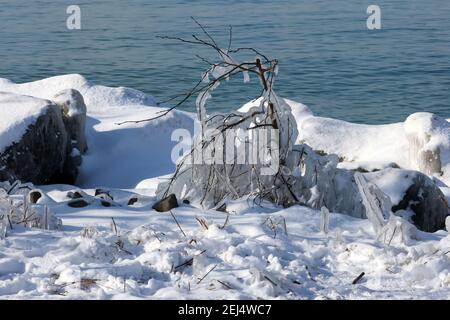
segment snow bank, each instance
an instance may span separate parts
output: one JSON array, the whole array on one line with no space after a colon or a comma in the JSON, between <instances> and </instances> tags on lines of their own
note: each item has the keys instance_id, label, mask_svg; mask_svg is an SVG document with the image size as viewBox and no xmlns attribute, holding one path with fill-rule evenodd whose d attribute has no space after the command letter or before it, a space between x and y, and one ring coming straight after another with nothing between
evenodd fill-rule
<instances>
[{"instance_id":1,"label":"snow bank","mask_svg":"<svg viewBox=\"0 0 450 320\"><path fill-rule=\"evenodd\" d=\"M27 130L30 125L35 123L38 117L44 114L52 102L34 97L5 92L3 92L3 89L0 85L0 152L13 143L18 142Z\"/></svg>"},{"instance_id":2,"label":"snow bank","mask_svg":"<svg viewBox=\"0 0 450 320\"><path fill-rule=\"evenodd\" d=\"M408 147L408 141L404 132L403 123L399 123L384 125L370 125L356 124L330 118L314 117L310 117L304 121L299 129L299 140L309 145L316 150L322 151L328 154L336 154L345 162L353 162L360 163L360 166L364 168L368 165L376 165L379 169L390 166L394 163L401 167L409 168Z\"/></svg>"},{"instance_id":3,"label":"snow bank","mask_svg":"<svg viewBox=\"0 0 450 320\"><path fill-rule=\"evenodd\" d=\"M5 79L0 79L0 91L4 91L33 96L45 99L51 99L59 92L70 89L76 89L82 94L87 108L88 119L86 125L86 135L89 151L84 157L77 184L86 187L92 187L105 186L112 187L133 188L142 180L159 176L173 172L175 165L171 159L171 152L177 141L172 141L171 134L175 129L182 128L193 131L195 117L191 114L175 110L166 116L156 120L137 124L133 123L118 125L118 123L129 120L139 120L154 117L166 109L155 106L157 102L153 97L136 90L124 87L114 88L94 84L80 75L73 74L60 76L22 84L17 84ZM32 101L44 101L34 98L28 98ZM15 133L14 137L21 136Z\"/></svg>"},{"instance_id":4,"label":"snow bank","mask_svg":"<svg viewBox=\"0 0 450 320\"><path fill-rule=\"evenodd\" d=\"M64 220L65 231L61 232L47 232L35 230L16 230L0 243L0 298L28 299L238 299L372 299L447 298L450 286L450 257L446 254L450 241L448 234L443 232L427 237L419 232L419 241L412 241L409 246L391 240L390 232L381 243L376 241L369 221L332 213L329 217L329 231L325 235L320 229L321 212L299 206L281 209L265 202L261 207L254 207L245 200L232 202L229 206L232 213L225 224L227 214L197 209L186 204L174 209L173 213L186 236L179 229L171 215L151 211L152 200L147 198L139 208L115 207L105 208L95 207L82 211L64 207L58 203L54 208ZM362 272L366 272L359 285L352 285L352 281ZM205 220L205 227L198 224L196 218ZM117 233L112 225L111 216L115 220Z\"/></svg>"},{"instance_id":5,"label":"snow bank","mask_svg":"<svg viewBox=\"0 0 450 320\"><path fill-rule=\"evenodd\" d=\"M57 76L32 82L19 84L14 83L7 79L0 79L0 91L12 92L19 94L28 95L44 99L50 99L60 92L69 89L75 89L82 94L88 108L88 112L101 111L105 108L112 106L140 105L153 106L157 104L156 100L151 96L134 89L123 87L113 88L100 85L96 85L79 74L72 74Z\"/></svg>"}]
</instances>

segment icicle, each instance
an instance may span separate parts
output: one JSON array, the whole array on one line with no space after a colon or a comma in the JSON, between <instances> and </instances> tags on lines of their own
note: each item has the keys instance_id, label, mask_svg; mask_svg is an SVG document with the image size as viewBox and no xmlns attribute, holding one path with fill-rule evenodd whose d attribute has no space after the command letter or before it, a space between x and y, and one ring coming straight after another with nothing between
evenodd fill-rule
<instances>
[{"instance_id":1,"label":"icicle","mask_svg":"<svg viewBox=\"0 0 450 320\"><path fill-rule=\"evenodd\" d=\"M1 240L5 239L7 230L8 223L7 214L4 214L0 215L0 240Z\"/></svg>"},{"instance_id":2,"label":"icicle","mask_svg":"<svg viewBox=\"0 0 450 320\"><path fill-rule=\"evenodd\" d=\"M324 206L321 209L321 216L320 227L320 231L325 234L328 234L329 230L329 223L330 213L328 209Z\"/></svg>"},{"instance_id":3,"label":"icicle","mask_svg":"<svg viewBox=\"0 0 450 320\"><path fill-rule=\"evenodd\" d=\"M366 209L366 215L369 220L372 224L377 234L381 231L386 222L390 215L390 209L392 206L390 199L375 185L367 181L361 173L356 172L354 177L357 185L364 205Z\"/></svg>"}]
</instances>

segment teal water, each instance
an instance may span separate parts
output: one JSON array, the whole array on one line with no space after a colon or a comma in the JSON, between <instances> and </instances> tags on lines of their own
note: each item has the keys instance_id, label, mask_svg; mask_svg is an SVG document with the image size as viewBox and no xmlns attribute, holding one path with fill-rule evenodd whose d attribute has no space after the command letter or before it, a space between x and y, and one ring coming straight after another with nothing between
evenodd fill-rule
<instances>
[{"instance_id":1,"label":"teal water","mask_svg":"<svg viewBox=\"0 0 450 320\"><path fill-rule=\"evenodd\" d=\"M382 123L404 120L411 112L428 111L450 118L450 0L355 0L311 1L291 0L273 1L217 0L213 1L159 0L98 1L0 0L0 76L20 83L67 73L79 73L97 83L113 86L127 86L146 92L162 101L189 90L201 75L205 65L195 57L196 53L210 58L207 50L157 38L157 34L187 37L199 31L189 16L194 16L206 26L226 48L228 38L228 25L233 25L235 46L251 46L280 61L280 73L276 83L277 94L308 104L315 114L364 123ZM223 85L218 89L207 107L211 111L233 110L260 93L257 81L244 85L240 79ZM82 11L82 30L70 31L66 28L66 7L71 4L79 4ZM380 5L382 13L382 30L368 30L366 26L366 8L371 4ZM193 111L194 101L190 100L184 108Z\"/></svg>"}]
</instances>

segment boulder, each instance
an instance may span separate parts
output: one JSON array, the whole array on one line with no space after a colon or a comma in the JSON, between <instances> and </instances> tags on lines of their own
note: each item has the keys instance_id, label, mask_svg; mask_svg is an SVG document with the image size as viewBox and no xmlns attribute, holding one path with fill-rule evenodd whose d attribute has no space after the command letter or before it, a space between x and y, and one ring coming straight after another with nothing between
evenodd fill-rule
<instances>
[{"instance_id":1,"label":"boulder","mask_svg":"<svg viewBox=\"0 0 450 320\"><path fill-rule=\"evenodd\" d=\"M137 196L133 195L134 196L130 197L127 203L128 206L132 206L138 202L139 200L139 198Z\"/></svg>"},{"instance_id":2,"label":"boulder","mask_svg":"<svg viewBox=\"0 0 450 320\"><path fill-rule=\"evenodd\" d=\"M450 124L444 119L439 117L434 114L426 112L419 112L411 115L407 118L404 124L405 131L409 144L409 155L410 163L413 168L430 175L435 174L442 175L446 166L450 160Z\"/></svg>"},{"instance_id":3,"label":"boulder","mask_svg":"<svg viewBox=\"0 0 450 320\"><path fill-rule=\"evenodd\" d=\"M82 95L76 90L70 88L59 93L52 99L61 109L65 126L72 143L72 147L77 148L82 155L87 151L87 144L85 136L86 115L87 109Z\"/></svg>"},{"instance_id":4,"label":"boulder","mask_svg":"<svg viewBox=\"0 0 450 320\"><path fill-rule=\"evenodd\" d=\"M404 216L409 219L418 229L428 232L434 232L438 230L445 229L445 220L449 213L448 206L446 198L436 183L426 175L417 171L391 168L376 172L363 174L366 179L377 186L381 191L389 197L392 204L391 210L394 214Z\"/></svg>"},{"instance_id":5,"label":"boulder","mask_svg":"<svg viewBox=\"0 0 450 320\"><path fill-rule=\"evenodd\" d=\"M0 171L0 181L13 181L18 180L30 182L36 184L61 183L73 184L77 176L80 159L73 158L74 152L72 140L76 141L75 148L80 147L85 152L85 144L84 133L79 132L84 129L85 107L80 94L73 90L64 91L61 95L57 95L57 99L67 98L64 104L59 105L51 101L12 93L0 92L0 160L1 164ZM80 114L84 112L84 117Z\"/></svg>"},{"instance_id":6,"label":"boulder","mask_svg":"<svg viewBox=\"0 0 450 320\"><path fill-rule=\"evenodd\" d=\"M446 219L449 214L449 207L445 196L436 184L426 175L417 172L412 180L412 184L409 186L400 202L392 207L392 211L396 212L400 210L410 210L414 213L412 216L412 220L416 227L422 231L431 232L444 229L446 228Z\"/></svg>"},{"instance_id":7,"label":"boulder","mask_svg":"<svg viewBox=\"0 0 450 320\"><path fill-rule=\"evenodd\" d=\"M360 218L370 218L366 208L371 206L357 182L357 176L363 177L376 196L372 198L373 203L385 207L383 211L384 221L388 218L386 213L391 211L396 215L404 216L420 230L428 232L434 232L445 228L445 221L450 212L446 198L437 184L426 175L418 171L390 168L368 173L363 173L341 169L329 170L327 174L324 170L328 156L317 156L312 165L323 168L317 171L317 179L309 180L308 175L304 175L302 180L303 188L312 190L311 195L303 191L305 203L309 206L318 208L323 205L331 211L343 213ZM321 200L311 202L311 198ZM331 168L334 166L331 161ZM321 166L316 165L319 162Z\"/></svg>"},{"instance_id":8,"label":"boulder","mask_svg":"<svg viewBox=\"0 0 450 320\"><path fill-rule=\"evenodd\" d=\"M36 204L40 198L42 198L43 195L41 191L36 189L31 191L28 194L28 202L31 204Z\"/></svg>"},{"instance_id":9,"label":"boulder","mask_svg":"<svg viewBox=\"0 0 450 320\"><path fill-rule=\"evenodd\" d=\"M59 181L73 182L76 176L74 170L66 171L66 159L71 150L68 134L65 128L60 108L50 101L7 93L0 93L0 114L3 119L12 119L9 121L17 121L15 127L0 127L0 137L3 141L9 137L9 131L14 131L14 138L5 143L7 146L1 151L0 158L3 166L0 170L0 180L6 180L10 181L19 180L31 182L35 184L42 184ZM14 112L11 108L22 108L20 115Z\"/></svg>"},{"instance_id":10,"label":"boulder","mask_svg":"<svg viewBox=\"0 0 450 320\"><path fill-rule=\"evenodd\" d=\"M84 191L80 190L74 190L76 191L71 191L67 192L66 196L71 199L78 199L86 197L87 195Z\"/></svg>"},{"instance_id":11,"label":"boulder","mask_svg":"<svg viewBox=\"0 0 450 320\"><path fill-rule=\"evenodd\" d=\"M170 194L170 195L160 200L154 204L152 208L157 211L160 212L165 212L170 211L170 210L179 206L177 200L176 196L174 194Z\"/></svg>"},{"instance_id":12,"label":"boulder","mask_svg":"<svg viewBox=\"0 0 450 320\"><path fill-rule=\"evenodd\" d=\"M112 195L111 195L109 191L102 189L96 189L95 192L95 197L97 197L101 199L109 201L113 201L114 199Z\"/></svg>"}]
</instances>

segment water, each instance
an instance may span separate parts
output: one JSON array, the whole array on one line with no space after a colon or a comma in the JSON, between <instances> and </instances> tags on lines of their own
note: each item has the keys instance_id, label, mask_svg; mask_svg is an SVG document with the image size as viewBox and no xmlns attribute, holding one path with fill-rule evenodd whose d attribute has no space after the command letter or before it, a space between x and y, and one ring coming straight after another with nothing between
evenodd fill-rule
<instances>
[{"instance_id":1,"label":"water","mask_svg":"<svg viewBox=\"0 0 450 320\"><path fill-rule=\"evenodd\" d=\"M292 0L272 1L219 0L211 1L163 0L58 1L38 0L30 1L0 0L0 76L18 82L30 81L67 73L79 73L99 84L132 87L153 95L160 100L188 91L199 78L205 66L195 55L211 57L206 49L159 39L156 35L169 35L187 37L199 31L189 17L194 16L211 30L225 48L228 40L228 25L233 25L235 46L252 46L281 61L280 72L275 87L279 95L303 102L311 107L315 114L363 123L382 123L404 120L411 112L428 111L450 118L450 0L362 0L306 1ZM220 87L207 107L211 111L224 111L234 109L260 93L257 81L244 85L240 79ZM82 31L70 31L66 29L66 7L74 2L82 8ZM369 4L378 4L382 11L382 30L367 30L366 25L366 10ZM194 110L194 101L190 99L184 108Z\"/></svg>"}]
</instances>

